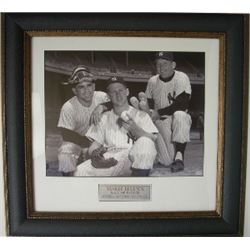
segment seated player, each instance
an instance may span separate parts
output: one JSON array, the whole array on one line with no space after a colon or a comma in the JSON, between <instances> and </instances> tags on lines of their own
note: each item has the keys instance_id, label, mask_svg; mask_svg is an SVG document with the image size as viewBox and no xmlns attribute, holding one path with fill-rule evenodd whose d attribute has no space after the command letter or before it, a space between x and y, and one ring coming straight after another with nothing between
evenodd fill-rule
<instances>
[{"instance_id":1,"label":"seated player","mask_svg":"<svg viewBox=\"0 0 250 250\"><path fill-rule=\"evenodd\" d=\"M134 108L128 104L128 99L129 91L122 78L114 77L108 80L107 93L110 98L113 107L110 111L106 111L102 116L100 122L90 127L86 135L89 139L93 141L89 149L90 160L88 160L79 165L74 175L79 176L148 176L151 168L152 169L157 152L155 146L155 139L156 141L158 131L148 114L144 112Z\"/></svg>"}]
</instances>

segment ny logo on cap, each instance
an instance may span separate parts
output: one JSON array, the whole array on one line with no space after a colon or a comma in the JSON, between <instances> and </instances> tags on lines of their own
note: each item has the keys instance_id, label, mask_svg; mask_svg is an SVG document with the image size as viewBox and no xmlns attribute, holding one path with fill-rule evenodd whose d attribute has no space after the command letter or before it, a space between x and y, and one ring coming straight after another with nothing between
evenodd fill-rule
<instances>
[{"instance_id":1,"label":"ny logo on cap","mask_svg":"<svg viewBox=\"0 0 250 250\"><path fill-rule=\"evenodd\" d=\"M114 76L114 78L113 76L111 80L113 81L117 81L117 77Z\"/></svg>"},{"instance_id":2,"label":"ny logo on cap","mask_svg":"<svg viewBox=\"0 0 250 250\"><path fill-rule=\"evenodd\" d=\"M163 56L164 53L163 52L159 52L159 56Z\"/></svg>"}]
</instances>

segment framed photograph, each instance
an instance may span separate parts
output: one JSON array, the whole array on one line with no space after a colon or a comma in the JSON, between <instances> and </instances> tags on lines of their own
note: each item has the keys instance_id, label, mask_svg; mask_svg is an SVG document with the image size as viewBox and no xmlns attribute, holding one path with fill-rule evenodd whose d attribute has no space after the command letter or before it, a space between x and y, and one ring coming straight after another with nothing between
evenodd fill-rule
<instances>
[{"instance_id":1,"label":"framed photograph","mask_svg":"<svg viewBox=\"0 0 250 250\"><path fill-rule=\"evenodd\" d=\"M33 14L2 14L3 114L5 150L5 180L8 234L28 236L133 236L218 235L241 236L243 231L246 160L248 69L249 42L248 37L249 24L248 15L238 14L137 14L81 13Z\"/></svg>"}]
</instances>

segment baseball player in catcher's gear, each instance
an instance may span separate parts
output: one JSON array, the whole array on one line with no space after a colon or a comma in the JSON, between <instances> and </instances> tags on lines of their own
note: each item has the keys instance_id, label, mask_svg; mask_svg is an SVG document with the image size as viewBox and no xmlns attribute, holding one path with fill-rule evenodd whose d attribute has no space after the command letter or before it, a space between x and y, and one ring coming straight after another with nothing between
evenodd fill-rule
<instances>
[{"instance_id":1,"label":"baseball player in catcher's gear","mask_svg":"<svg viewBox=\"0 0 250 250\"><path fill-rule=\"evenodd\" d=\"M147 176L152 168L157 154L155 143L158 131L150 117L147 113L134 108L128 104L128 99L129 91L121 77L114 77L108 80L107 94L109 95L113 107L110 111L106 111L102 116L100 122L95 125L91 125L86 135L93 142L89 149L90 159L79 165L74 173L75 176Z\"/></svg>"},{"instance_id":2,"label":"baseball player in catcher's gear","mask_svg":"<svg viewBox=\"0 0 250 250\"><path fill-rule=\"evenodd\" d=\"M156 66L158 74L153 76L149 79L145 93L148 101L149 107L153 109L151 112L151 117L159 131L159 135L157 141L158 159L160 163L167 166L170 165L172 172L177 172L184 169L184 153L186 145L190 140L191 117L187 112L189 103L191 96L191 87L189 78L185 73L175 70L176 64L173 59L173 53L169 52L158 52L156 55Z\"/></svg>"},{"instance_id":3,"label":"baseball player in catcher's gear","mask_svg":"<svg viewBox=\"0 0 250 250\"><path fill-rule=\"evenodd\" d=\"M77 66L73 71L71 76L68 81L64 85L68 84L72 86L72 90L75 95L64 104L61 109L59 120L57 125L60 130L63 140L62 144L58 152L59 169L63 174L65 176L71 176L76 169L76 166L83 149L89 147L90 143L89 139L85 135L90 125L90 119L93 112L98 105L109 101L107 94L103 92L99 91L95 91L95 87L94 78L93 74L84 66Z\"/></svg>"}]
</instances>

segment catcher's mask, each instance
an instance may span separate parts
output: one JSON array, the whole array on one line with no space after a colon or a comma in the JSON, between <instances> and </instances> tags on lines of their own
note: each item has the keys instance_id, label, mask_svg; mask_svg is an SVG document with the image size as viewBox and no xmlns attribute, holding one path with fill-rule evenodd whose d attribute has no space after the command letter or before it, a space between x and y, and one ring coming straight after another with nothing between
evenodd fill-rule
<instances>
[{"instance_id":1,"label":"catcher's mask","mask_svg":"<svg viewBox=\"0 0 250 250\"><path fill-rule=\"evenodd\" d=\"M76 85L84 81L87 82L94 82L95 80L93 75L87 67L83 66L79 65L81 66L77 66L73 71L72 74L68 80L68 81L61 84L66 85L72 85L72 87L76 87Z\"/></svg>"}]
</instances>

